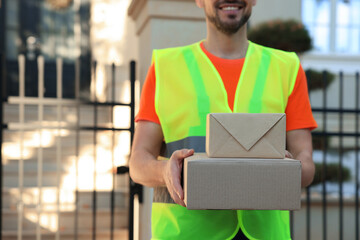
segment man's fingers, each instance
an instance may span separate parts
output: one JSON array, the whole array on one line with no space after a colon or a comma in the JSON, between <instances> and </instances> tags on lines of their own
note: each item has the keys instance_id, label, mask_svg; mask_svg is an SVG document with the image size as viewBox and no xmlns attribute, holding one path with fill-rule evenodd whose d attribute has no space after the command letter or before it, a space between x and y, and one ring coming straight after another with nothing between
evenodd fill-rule
<instances>
[{"instance_id":1,"label":"man's fingers","mask_svg":"<svg viewBox=\"0 0 360 240\"><path fill-rule=\"evenodd\" d=\"M183 190L181 186L180 181L181 169L177 168L180 166L176 164L177 165L173 165L174 168L173 169L172 179L171 181L174 189L179 198L182 200L184 199L184 195ZM184 149L176 151L175 151L173 155L177 160L181 160L194 154L194 150L192 149Z\"/></svg>"},{"instance_id":2,"label":"man's fingers","mask_svg":"<svg viewBox=\"0 0 360 240\"><path fill-rule=\"evenodd\" d=\"M183 190L180 184L179 179L177 179L177 178L173 180L173 187L176 193L181 200L185 199L184 198Z\"/></svg>"},{"instance_id":3,"label":"man's fingers","mask_svg":"<svg viewBox=\"0 0 360 240\"><path fill-rule=\"evenodd\" d=\"M184 201L183 203L184 195L183 190L180 183L180 177L178 176L173 175L169 176L168 190L175 203L179 204L180 205L185 206Z\"/></svg>"},{"instance_id":4,"label":"man's fingers","mask_svg":"<svg viewBox=\"0 0 360 240\"><path fill-rule=\"evenodd\" d=\"M285 153L285 157L288 158L294 158L292 154L288 151L286 149Z\"/></svg>"},{"instance_id":5,"label":"man's fingers","mask_svg":"<svg viewBox=\"0 0 360 240\"><path fill-rule=\"evenodd\" d=\"M183 150L178 150L173 153L173 157L175 157L177 159L183 159L190 156L194 154L194 149L181 149Z\"/></svg>"},{"instance_id":6,"label":"man's fingers","mask_svg":"<svg viewBox=\"0 0 360 240\"><path fill-rule=\"evenodd\" d=\"M184 158L188 157L194 154L194 150L192 149L183 149L173 152L173 153L168 164L167 178L168 180L167 186L170 194L175 203L185 207L185 204L183 200L184 198L184 193L180 183L181 173L181 167L183 163Z\"/></svg>"},{"instance_id":7,"label":"man's fingers","mask_svg":"<svg viewBox=\"0 0 360 240\"><path fill-rule=\"evenodd\" d=\"M171 182L169 184L168 190L171 196L175 203L181 205L181 206L185 206L183 199L182 195L181 197L183 191L182 191L181 187L180 187L180 191L179 188L174 186L179 184L173 184L175 183ZM179 195L179 191L182 193L180 194Z\"/></svg>"},{"instance_id":8,"label":"man's fingers","mask_svg":"<svg viewBox=\"0 0 360 240\"><path fill-rule=\"evenodd\" d=\"M186 207L186 206L183 200L180 199L179 202L176 203L182 206L185 207Z\"/></svg>"},{"instance_id":9,"label":"man's fingers","mask_svg":"<svg viewBox=\"0 0 360 240\"><path fill-rule=\"evenodd\" d=\"M185 151L184 158L191 156L194 154L194 149L185 149L187 150L183 150Z\"/></svg>"},{"instance_id":10,"label":"man's fingers","mask_svg":"<svg viewBox=\"0 0 360 240\"><path fill-rule=\"evenodd\" d=\"M171 193L171 195L175 203L180 205L184 207L185 207L185 204L183 200L179 198L179 197L174 191L172 195Z\"/></svg>"}]
</instances>

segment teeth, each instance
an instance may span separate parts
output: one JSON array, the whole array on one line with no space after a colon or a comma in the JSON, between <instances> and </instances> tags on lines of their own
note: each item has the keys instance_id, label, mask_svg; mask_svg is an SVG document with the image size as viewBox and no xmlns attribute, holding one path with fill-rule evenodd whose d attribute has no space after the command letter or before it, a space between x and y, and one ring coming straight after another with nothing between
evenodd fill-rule
<instances>
[{"instance_id":1,"label":"teeth","mask_svg":"<svg viewBox=\"0 0 360 240\"><path fill-rule=\"evenodd\" d=\"M238 7L224 7L223 10L238 10Z\"/></svg>"}]
</instances>

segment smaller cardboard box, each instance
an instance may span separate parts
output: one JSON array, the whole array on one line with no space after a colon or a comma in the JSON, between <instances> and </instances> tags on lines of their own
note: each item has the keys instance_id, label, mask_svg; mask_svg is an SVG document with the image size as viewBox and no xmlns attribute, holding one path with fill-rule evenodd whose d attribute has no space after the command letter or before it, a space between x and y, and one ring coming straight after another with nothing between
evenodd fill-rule
<instances>
[{"instance_id":1,"label":"smaller cardboard box","mask_svg":"<svg viewBox=\"0 0 360 240\"><path fill-rule=\"evenodd\" d=\"M213 113L207 115L206 148L206 152L209 157L260 158L276 158L281 159L285 158L286 124L286 115L282 113Z\"/></svg>"},{"instance_id":2,"label":"smaller cardboard box","mask_svg":"<svg viewBox=\"0 0 360 240\"><path fill-rule=\"evenodd\" d=\"M184 160L183 184L184 190L184 200L188 209L235 209L280 210L296 210L300 209L301 191L301 164L299 160L285 159L252 159L230 158L209 158L204 154L196 154Z\"/></svg>"}]
</instances>

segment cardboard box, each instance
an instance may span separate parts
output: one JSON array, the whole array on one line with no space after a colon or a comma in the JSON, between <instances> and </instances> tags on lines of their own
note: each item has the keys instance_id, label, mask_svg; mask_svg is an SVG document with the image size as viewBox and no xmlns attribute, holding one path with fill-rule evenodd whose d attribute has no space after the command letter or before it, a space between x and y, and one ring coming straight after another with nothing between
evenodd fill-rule
<instances>
[{"instance_id":1,"label":"cardboard box","mask_svg":"<svg viewBox=\"0 0 360 240\"><path fill-rule=\"evenodd\" d=\"M261 113L257 114L241 113L213 113L207 116L206 148L206 152L209 157L227 157L266 158L276 158L281 159L285 158L286 120L285 114L279 113Z\"/></svg>"},{"instance_id":2,"label":"cardboard box","mask_svg":"<svg viewBox=\"0 0 360 240\"><path fill-rule=\"evenodd\" d=\"M184 160L183 182L185 203L188 209L261 209L296 210L300 209L301 181L301 164L299 160L285 159L261 159L209 158L205 154L196 154Z\"/></svg>"}]
</instances>

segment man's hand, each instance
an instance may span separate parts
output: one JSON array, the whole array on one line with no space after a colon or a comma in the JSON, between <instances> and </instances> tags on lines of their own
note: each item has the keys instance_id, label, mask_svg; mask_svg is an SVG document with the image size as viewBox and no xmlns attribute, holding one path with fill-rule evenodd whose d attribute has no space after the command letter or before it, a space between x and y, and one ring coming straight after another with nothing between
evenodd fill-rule
<instances>
[{"instance_id":1,"label":"man's hand","mask_svg":"<svg viewBox=\"0 0 360 240\"><path fill-rule=\"evenodd\" d=\"M184 149L180 150L174 151L170 159L168 160L163 173L163 178L166 184L168 190L174 202L180 205L185 207L184 198L184 194L183 190L181 186L181 175L184 158L188 157L194 154L194 150L192 149Z\"/></svg>"},{"instance_id":2,"label":"man's hand","mask_svg":"<svg viewBox=\"0 0 360 240\"><path fill-rule=\"evenodd\" d=\"M194 152L194 149L184 149L175 151L168 161L156 160L159 155L161 146L162 145L163 135L160 125L158 124L146 121L139 121L136 128L131 156L129 164L130 170L130 175L133 180L134 181L140 184L151 187L162 186L166 185L167 188L171 196L175 203L185 206L184 201L184 194L181 185L181 174L184 158L191 156Z\"/></svg>"}]
</instances>

